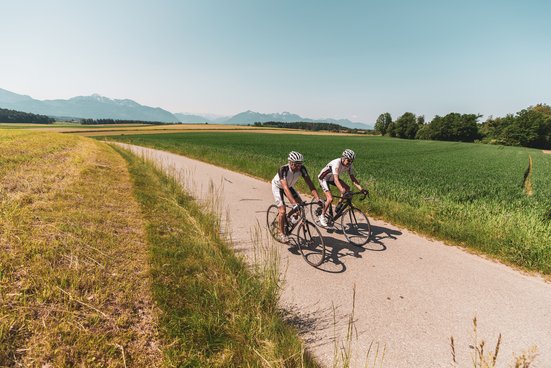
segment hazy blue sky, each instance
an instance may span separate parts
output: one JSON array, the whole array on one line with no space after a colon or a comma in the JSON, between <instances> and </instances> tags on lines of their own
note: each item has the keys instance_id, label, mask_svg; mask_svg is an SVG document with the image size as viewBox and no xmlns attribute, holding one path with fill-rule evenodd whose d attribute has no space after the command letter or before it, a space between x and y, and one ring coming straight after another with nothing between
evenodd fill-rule
<instances>
[{"instance_id":1,"label":"hazy blue sky","mask_svg":"<svg viewBox=\"0 0 551 368\"><path fill-rule=\"evenodd\" d=\"M455 112L502 116L540 102L551 103L551 0L511 0L321 1L204 0L196 1L68 1L18 1L0 0L0 88L42 99L67 98L95 93L114 98L129 98L146 105L161 107L173 112L206 112L231 115L249 109L262 112L290 111L308 117L348 118L356 121L373 122L380 113L387 111L395 118L407 111L425 115L429 121L434 115Z\"/></svg>"}]
</instances>

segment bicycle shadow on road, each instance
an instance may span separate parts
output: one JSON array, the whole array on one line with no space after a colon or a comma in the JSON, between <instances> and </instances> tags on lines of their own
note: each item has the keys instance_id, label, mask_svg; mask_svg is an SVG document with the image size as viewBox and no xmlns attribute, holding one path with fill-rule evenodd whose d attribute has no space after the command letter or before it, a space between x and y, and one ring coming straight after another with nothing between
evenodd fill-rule
<instances>
[{"instance_id":1,"label":"bicycle shadow on road","mask_svg":"<svg viewBox=\"0 0 551 368\"><path fill-rule=\"evenodd\" d=\"M324 236L323 239L326 247L324 261L320 266L314 267L322 271L330 273L341 273L346 271L346 265L339 259L348 256L353 256L357 258L361 258L360 252L366 251L364 249L350 245L349 243L330 237ZM295 236L290 236L290 241L287 245L287 251L292 254L301 256L298 244L297 237Z\"/></svg>"},{"instance_id":2,"label":"bicycle shadow on road","mask_svg":"<svg viewBox=\"0 0 551 368\"><path fill-rule=\"evenodd\" d=\"M384 227L378 226L371 226L372 234L369 242L362 246L355 246L346 241L330 235L332 234L343 235L342 229L336 229L331 232L327 232L323 237L326 248L326 254L324 263L317 268L325 272L332 273L341 273L346 271L346 266L341 259L347 257L362 258L361 253L368 251L379 252L384 251L388 248L385 243L385 239L390 239L395 240L398 236L402 235L402 232Z\"/></svg>"},{"instance_id":3,"label":"bicycle shadow on road","mask_svg":"<svg viewBox=\"0 0 551 368\"><path fill-rule=\"evenodd\" d=\"M378 226L371 226L372 233L371 235L370 242L363 247L373 251L383 251L387 248L383 241L383 240L387 239L396 240L398 236L402 235L401 231L384 227ZM376 249L376 247L370 247L370 243L372 245L378 245L383 249Z\"/></svg>"},{"instance_id":4,"label":"bicycle shadow on road","mask_svg":"<svg viewBox=\"0 0 551 368\"><path fill-rule=\"evenodd\" d=\"M346 271L346 264L340 259L347 257L362 258L361 253L365 252L365 249L352 245L346 241L329 236L323 236L326 247L325 261L319 266L317 268L322 271L330 273L342 273Z\"/></svg>"}]
</instances>

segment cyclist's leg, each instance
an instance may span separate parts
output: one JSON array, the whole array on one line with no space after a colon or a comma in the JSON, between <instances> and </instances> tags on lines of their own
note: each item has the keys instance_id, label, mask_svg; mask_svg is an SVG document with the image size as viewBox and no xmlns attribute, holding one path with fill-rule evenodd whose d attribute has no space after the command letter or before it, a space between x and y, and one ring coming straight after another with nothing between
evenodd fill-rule
<instances>
[{"instance_id":1,"label":"cyclist's leg","mask_svg":"<svg viewBox=\"0 0 551 368\"><path fill-rule=\"evenodd\" d=\"M337 216L340 209L344 200L341 194L341 197L337 203L336 205L336 209L337 213L335 213L335 216ZM344 180L340 180L341 185L345 191L345 193L350 191L350 187Z\"/></svg>"},{"instance_id":2,"label":"cyclist's leg","mask_svg":"<svg viewBox=\"0 0 551 368\"><path fill-rule=\"evenodd\" d=\"M327 218L328 218L327 213L331 206L332 201L333 199L332 194L329 188L329 186L332 182L334 186L334 182L330 181L319 179L319 182L321 187L324 192L326 199L325 203L322 209L322 212L316 222L320 225L326 228L329 224Z\"/></svg>"},{"instance_id":3,"label":"cyclist's leg","mask_svg":"<svg viewBox=\"0 0 551 368\"><path fill-rule=\"evenodd\" d=\"M272 186L272 190L276 206L278 207L278 214L279 212L278 221L278 226L280 235L284 235L284 220L286 211L285 210L285 204L284 199L285 197L283 189L281 189L276 186Z\"/></svg>"},{"instance_id":4,"label":"cyclist's leg","mask_svg":"<svg viewBox=\"0 0 551 368\"><path fill-rule=\"evenodd\" d=\"M329 184L334 184L335 183L330 181L319 179L318 178L320 186L322 189L326 197L326 200L324 206L322 210L322 216L325 216L330 206L333 199L332 194L329 188Z\"/></svg>"},{"instance_id":5,"label":"cyclist's leg","mask_svg":"<svg viewBox=\"0 0 551 368\"><path fill-rule=\"evenodd\" d=\"M350 187L344 180L340 180L341 185L342 185L346 192L349 192L350 191Z\"/></svg>"}]
</instances>

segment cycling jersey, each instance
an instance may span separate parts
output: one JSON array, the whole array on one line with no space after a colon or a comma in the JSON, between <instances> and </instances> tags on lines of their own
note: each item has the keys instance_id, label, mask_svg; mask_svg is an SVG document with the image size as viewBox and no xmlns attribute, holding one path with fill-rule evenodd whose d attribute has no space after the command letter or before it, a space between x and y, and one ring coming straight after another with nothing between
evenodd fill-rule
<instances>
[{"instance_id":1,"label":"cycling jersey","mask_svg":"<svg viewBox=\"0 0 551 368\"><path fill-rule=\"evenodd\" d=\"M355 175L355 171L352 162L347 168L342 162L340 157L329 162L321 171L318 176L319 181L330 181L328 182L334 181L334 175L340 175L344 172L348 172L350 176L351 175Z\"/></svg>"},{"instance_id":2,"label":"cycling jersey","mask_svg":"<svg viewBox=\"0 0 551 368\"><path fill-rule=\"evenodd\" d=\"M290 190L296 202L302 202L298 194L293 187L296 183L300 177L307 177L309 176L306 168L303 166L297 171L293 172L288 164L281 167L278 171L272 181L272 190L274 197L275 202L278 207L283 205L284 207L285 203L284 198L285 198L285 194L281 185L281 180L285 179Z\"/></svg>"},{"instance_id":3,"label":"cycling jersey","mask_svg":"<svg viewBox=\"0 0 551 368\"><path fill-rule=\"evenodd\" d=\"M282 189L281 180L285 179L287 183L288 187L293 187L296 183L300 177L309 177L307 170L305 166L301 166L300 170L293 172L288 164L283 166L282 166L274 177L272 181L272 186L276 186L277 188Z\"/></svg>"}]
</instances>

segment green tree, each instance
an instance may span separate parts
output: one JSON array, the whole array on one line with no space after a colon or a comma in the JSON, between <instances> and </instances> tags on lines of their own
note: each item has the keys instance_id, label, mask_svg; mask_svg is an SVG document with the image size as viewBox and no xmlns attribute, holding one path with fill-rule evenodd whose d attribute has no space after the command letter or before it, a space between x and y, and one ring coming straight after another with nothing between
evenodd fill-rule
<instances>
[{"instance_id":1,"label":"green tree","mask_svg":"<svg viewBox=\"0 0 551 368\"><path fill-rule=\"evenodd\" d=\"M386 135L392 137L396 137L395 123L394 122L390 122L388 126L386 131Z\"/></svg>"},{"instance_id":2,"label":"green tree","mask_svg":"<svg viewBox=\"0 0 551 368\"><path fill-rule=\"evenodd\" d=\"M386 112L378 116L375 125L375 130L379 132L383 135L387 134L389 125L392 123L392 119L390 113Z\"/></svg>"},{"instance_id":3,"label":"green tree","mask_svg":"<svg viewBox=\"0 0 551 368\"><path fill-rule=\"evenodd\" d=\"M411 139L415 138L418 129L417 118L414 114L410 112L406 112L396 120L395 125L395 136L401 138Z\"/></svg>"},{"instance_id":4,"label":"green tree","mask_svg":"<svg viewBox=\"0 0 551 368\"><path fill-rule=\"evenodd\" d=\"M539 104L522 110L513 115L512 113L502 118L490 118L481 126L481 132L484 136L484 142L507 145L522 146L547 149L551 148L551 107L545 104Z\"/></svg>"},{"instance_id":5,"label":"green tree","mask_svg":"<svg viewBox=\"0 0 551 368\"><path fill-rule=\"evenodd\" d=\"M426 139L450 141L455 141L472 142L480 137L479 129L477 121L480 116L481 115L471 114L450 113L443 117L437 115L430 123L424 126L416 137L419 139Z\"/></svg>"}]
</instances>

